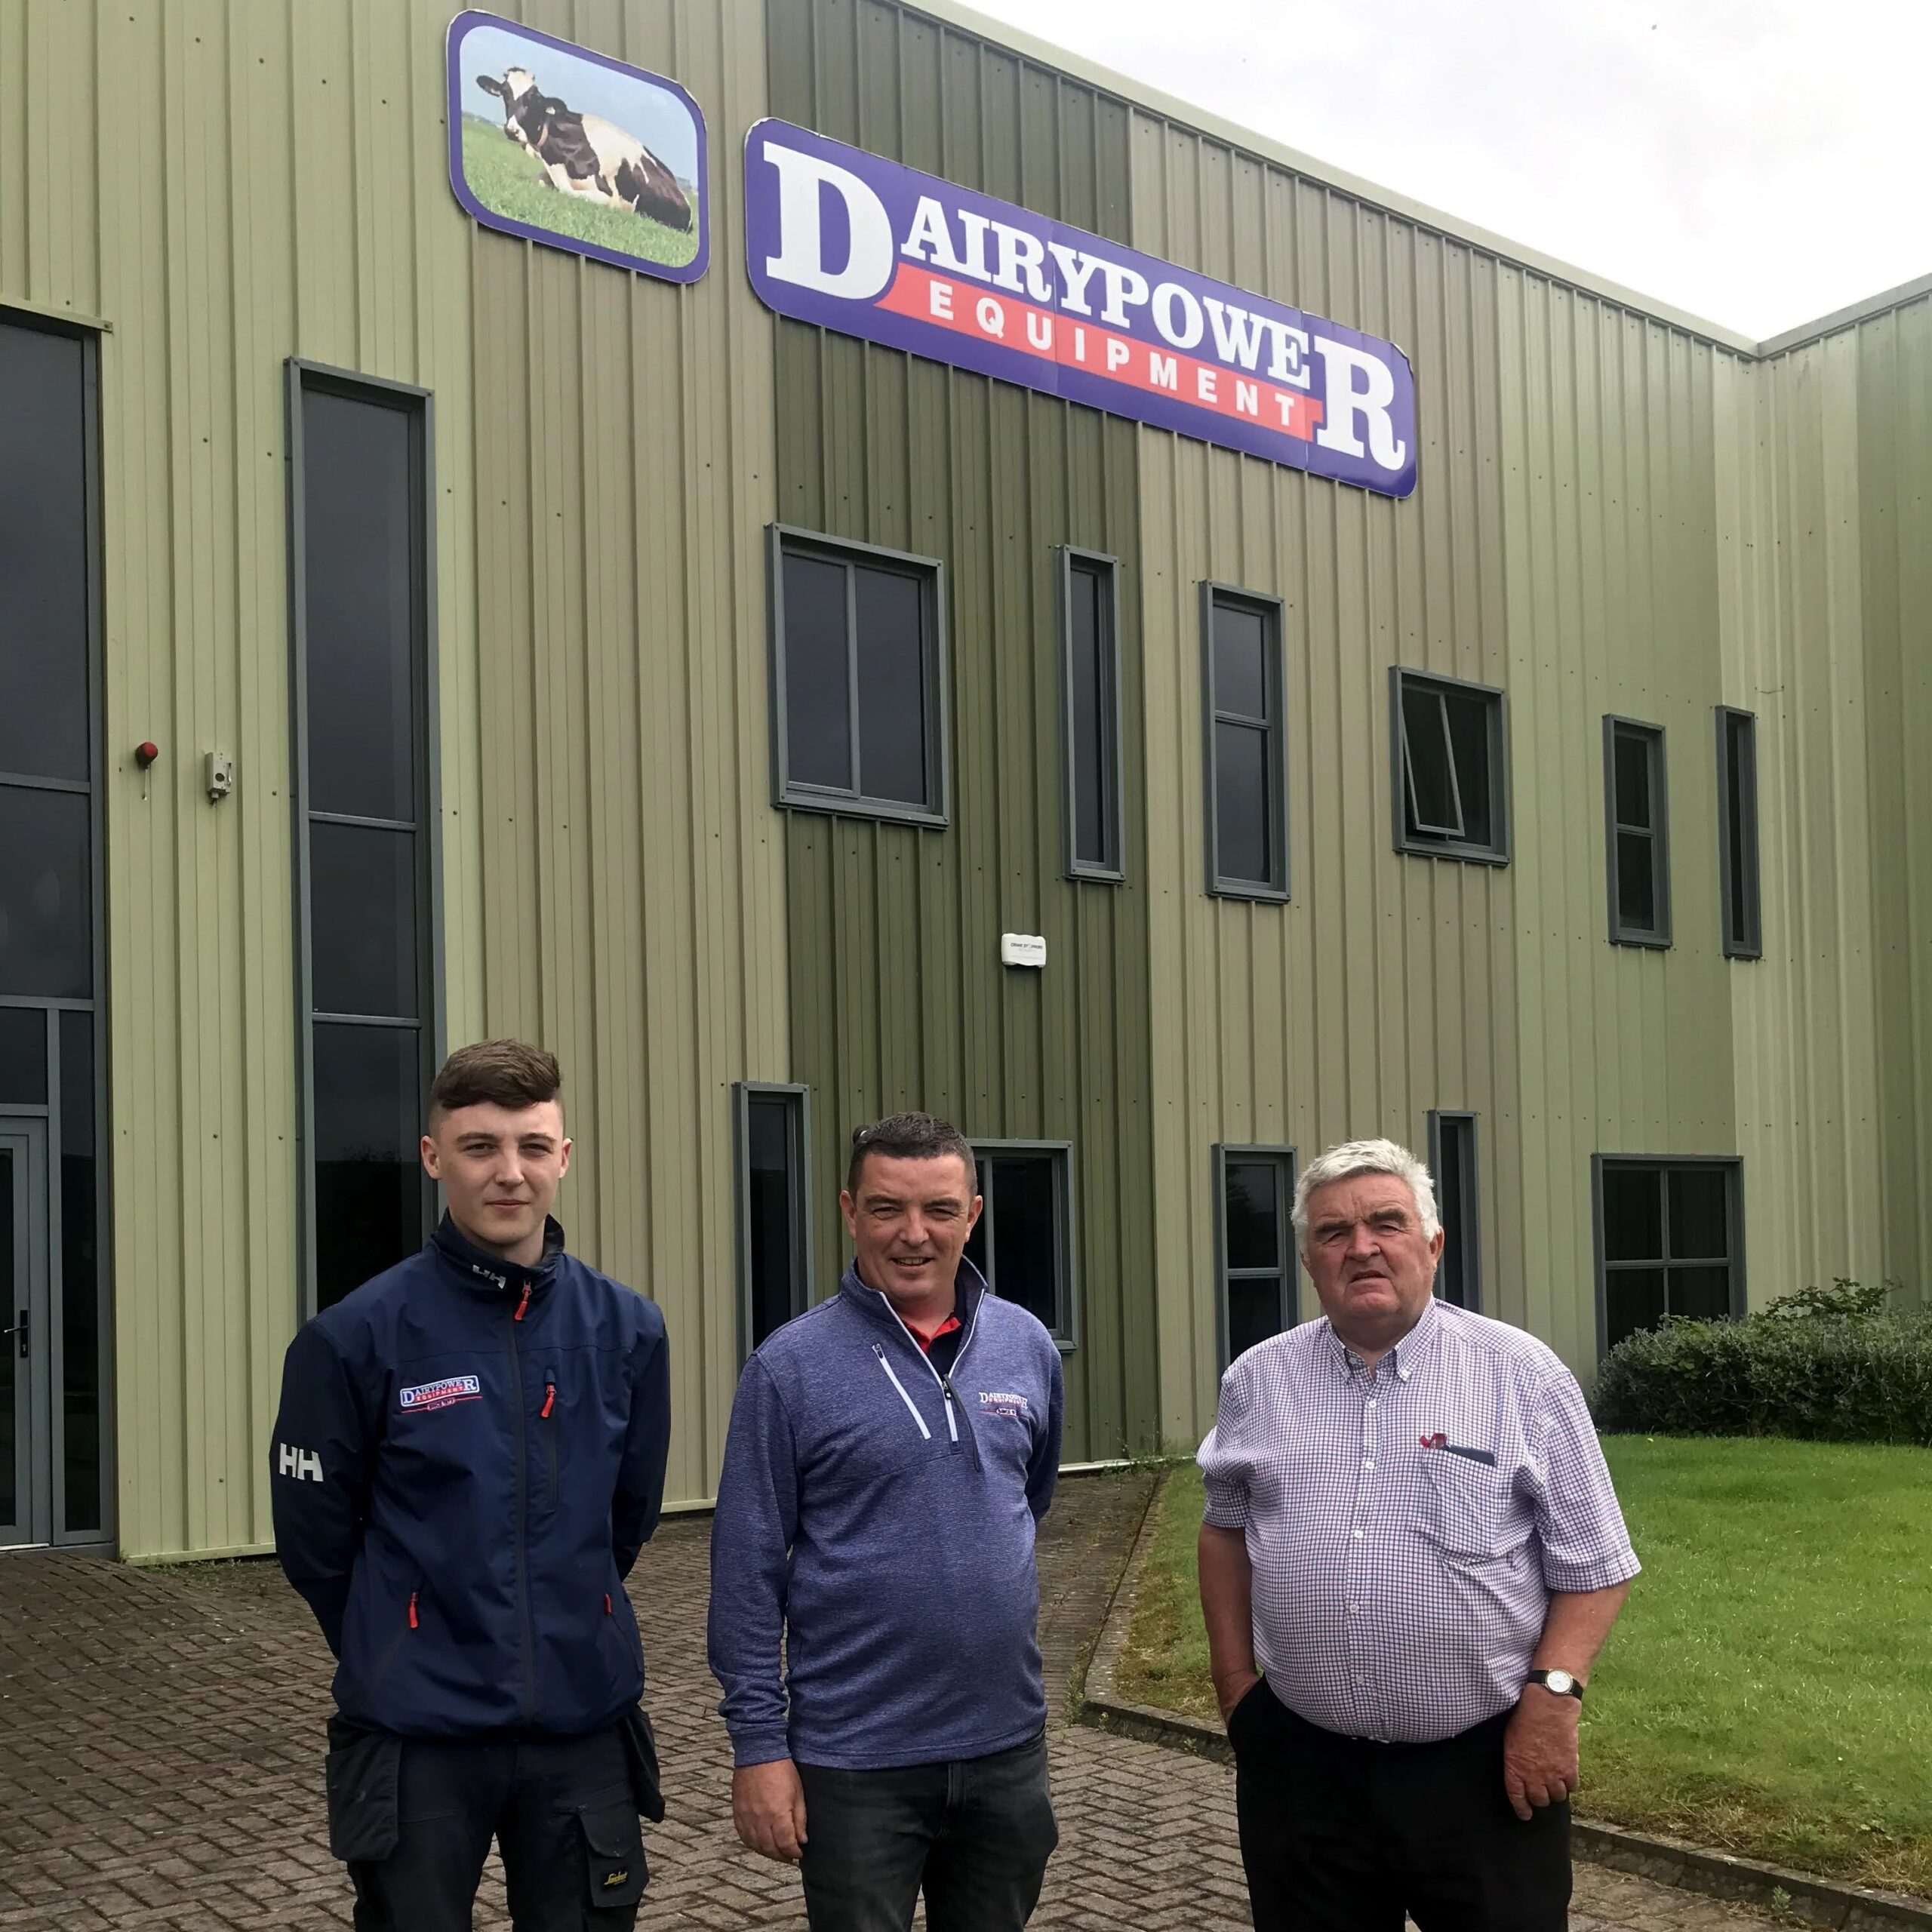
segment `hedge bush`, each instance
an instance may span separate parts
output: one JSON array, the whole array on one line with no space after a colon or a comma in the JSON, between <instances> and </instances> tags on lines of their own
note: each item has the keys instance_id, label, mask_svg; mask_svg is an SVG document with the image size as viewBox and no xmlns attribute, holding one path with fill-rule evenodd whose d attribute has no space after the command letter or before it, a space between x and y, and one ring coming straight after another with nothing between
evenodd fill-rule
<instances>
[{"instance_id":1,"label":"hedge bush","mask_svg":"<svg viewBox=\"0 0 1932 1932\"><path fill-rule=\"evenodd\" d=\"M1609 1430L1684 1435L1779 1435L1814 1440L1932 1444L1932 1316L1886 1314L1887 1290L1841 1280L1829 1289L1808 1288L1744 1319L1710 1321L1676 1318L1627 1338L1611 1351L1599 1373L1592 1403L1600 1426Z\"/></svg>"}]
</instances>

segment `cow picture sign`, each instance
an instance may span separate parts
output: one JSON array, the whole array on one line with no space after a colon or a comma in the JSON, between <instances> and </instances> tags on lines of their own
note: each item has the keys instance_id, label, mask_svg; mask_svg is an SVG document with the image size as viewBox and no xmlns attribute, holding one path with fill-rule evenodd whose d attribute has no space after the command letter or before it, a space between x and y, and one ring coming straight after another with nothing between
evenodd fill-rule
<instances>
[{"instance_id":1,"label":"cow picture sign","mask_svg":"<svg viewBox=\"0 0 1932 1932\"><path fill-rule=\"evenodd\" d=\"M1412 493L1417 474L1414 377L1403 352L1382 341L776 119L755 124L746 143L746 242L749 278L761 300L779 314L974 371L1393 497Z\"/></svg>"},{"instance_id":2,"label":"cow picture sign","mask_svg":"<svg viewBox=\"0 0 1932 1932\"><path fill-rule=\"evenodd\" d=\"M677 83L486 12L463 11L451 23L446 44L451 183L459 202L481 224L651 276L690 283L704 273L709 255L706 132L701 109Z\"/></svg>"}]
</instances>

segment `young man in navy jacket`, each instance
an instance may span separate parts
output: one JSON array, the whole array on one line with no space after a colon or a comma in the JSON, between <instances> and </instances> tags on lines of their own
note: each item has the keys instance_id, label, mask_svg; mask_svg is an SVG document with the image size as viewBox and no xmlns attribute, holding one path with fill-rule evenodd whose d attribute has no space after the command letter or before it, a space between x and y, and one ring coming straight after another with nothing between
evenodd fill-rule
<instances>
[{"instance_id":1,"label":"young man in navy jacket","mask_svg":"<svg viewBox=\"0 0 1932 1932\"><path fill-rule=\"evenodd\" d=\"M923 1889L929 1932L1017 1932L1032 1913L1057 1835L1048 1793L1034 1536L1057 1481L1063 1402L1060 1355L1045 1329L1025 1308L992 1295L962 1251L980 1210L972 1149L955 1128L927 1115L905 1115L857 1131L841 1205L856 1256L835 1297L779 1329L746 1364L733 1408L713 1525L709 1651L734 1752L734 1817L743 1842L767 1856L801 1863L808 1916L816 1932L905 1932Z\"/></svg>"},{"instance_id":2,"label":"young man in navy jacket","mask_svg":"<svg viewBox=\"0 0 1932 1932\"><path fill-rule=\"evenodd\" d=\"M331 1849L349 1866L358 1932L466 1932L492 1836L500 1844L515 1932L630 1927L647 1876L638 1814L663 1817L651 1730L640 1709L643 1654L623 1581L659 1518L669 1432L666 1327L656 1306L569 1257L550 1209L569 1161L555 1059L521 1041L489 1041L452 1054L432 1087L422 1161L443 1188L449 1211L424 1251L360 1287L303 1327L288 1350L270 1463L278 1555L338 1660L326 1771Z\"/></svg>"}]
</instances>

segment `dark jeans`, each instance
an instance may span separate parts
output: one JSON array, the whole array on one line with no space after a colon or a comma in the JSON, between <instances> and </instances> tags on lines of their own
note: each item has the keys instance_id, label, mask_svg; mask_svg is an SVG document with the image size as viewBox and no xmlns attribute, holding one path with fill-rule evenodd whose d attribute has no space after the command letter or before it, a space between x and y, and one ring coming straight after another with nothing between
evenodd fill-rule
<instances>
[{"instance_id":1,"label":"dark jeans","mask_svg":"<svg viewBox=\"0 0 1932 1932\"><path fill-rule=\"evenodd\" d=\"M1567 1804L1553 1804L1519 1821L1504 1793L1502 1752L1508 1712L1438 1743L1386 1745L1334 1735L1291 1713L1263 1682L1250 1691L1232 1713L1228 1731L1235 1755L1241 1847L1257 1932L1401 1932L1405 1909L1421 1932L1565 1932L1571 1883Z\"/></svg>"},{"instance_id":2,"label":"dark jeans","mask_svg":"<svg viewBox=\"0 0 1932 1932\"><path fill-rule=\"evenodd\" d=\"M501 1848L514 1932L630 1932L648 1877L638 1815L643 1795L638 1749L625 1721L586 1736L504 1741L408 1739L333 1721L328 1770L331 1848L346 1862L355 1890L355 1932L470 1932L474 1898L493 1837Z\"/></svg>"},{"instance_id":3,"label":"dark jeans","mask_svg":"<svg viewBox=\"0 0 1932 1932\"><path fill-rule=\"evenodd\" d=\"M928 1932L1020 1932L1037 1903L1047 1863L1059 1840L1050 1799L1044 1735L1013 1750L977 1758L854 1772L799 1764L805 1802L807 1839L801 1867L811 1932L906 1932L923 1889Z\"/></svg>"}]
</instances>

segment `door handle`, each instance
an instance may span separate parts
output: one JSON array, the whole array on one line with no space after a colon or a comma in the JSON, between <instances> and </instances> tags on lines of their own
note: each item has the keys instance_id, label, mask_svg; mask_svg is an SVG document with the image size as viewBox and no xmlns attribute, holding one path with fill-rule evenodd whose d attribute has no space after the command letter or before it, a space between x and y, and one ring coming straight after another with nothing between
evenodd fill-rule
<instances>
[{"instance_id":1,"label":"door handle","mask_svg":"<svg viewBox=\"0 0 1932 1932\"><path fill-rule=\"evenodd\" d=\"M22 1309L17 1311L18 1318L15 1326L0 1329L0 1337L16 1334L19 1337L18 1354L22 1359L29 1356L30 1326L30 1309Z\"/></svg>"}]
</instances>

